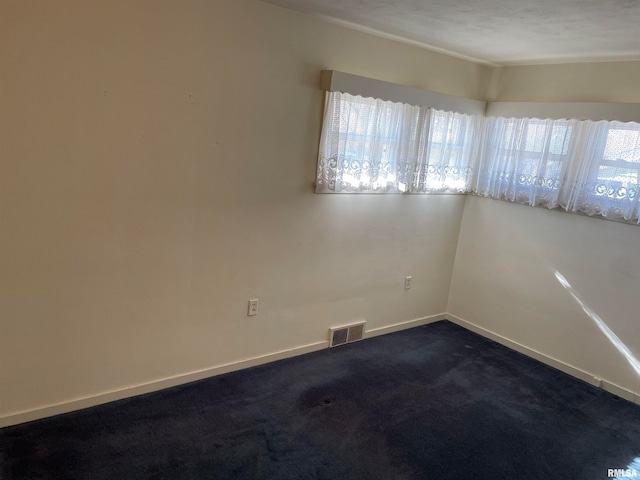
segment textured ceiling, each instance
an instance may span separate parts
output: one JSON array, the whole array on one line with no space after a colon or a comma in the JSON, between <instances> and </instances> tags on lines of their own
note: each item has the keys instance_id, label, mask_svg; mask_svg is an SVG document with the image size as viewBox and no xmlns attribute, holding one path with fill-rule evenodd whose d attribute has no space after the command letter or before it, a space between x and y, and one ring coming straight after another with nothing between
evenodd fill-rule
<instances>
[{"instance_id":1,"label":"textured ceiling","mask_svg":"<svg viewBox=\"0 0 640 480\"><path fill-rule=\"evenodd\" d=\"M269 3L290 9L323 17L333 21L387 36L395 37L438 51L491 64L518 64L593 61L640 60L640 0L262 0Z\"/></svg>"}]
</instances>

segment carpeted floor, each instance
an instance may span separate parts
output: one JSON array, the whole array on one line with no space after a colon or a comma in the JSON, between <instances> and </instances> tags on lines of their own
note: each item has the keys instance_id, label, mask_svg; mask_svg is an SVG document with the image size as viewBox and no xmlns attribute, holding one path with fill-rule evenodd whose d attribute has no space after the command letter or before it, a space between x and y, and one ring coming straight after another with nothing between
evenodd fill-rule
<instances>
[{"instance_id":1,"label":"carpeted floor","mask_svg":"<svg viewBox=\"0 0 640 480\"><path fill-rule=\"evenodd\" d=\"M448 322L444 321L420 327L101 406L0 430L0 476L1 480L28 479L332 479L458 479L592 480L608 478L608 469L628 467L640 454L640 407L568 376Z\"/></svg>"}]
</instances>

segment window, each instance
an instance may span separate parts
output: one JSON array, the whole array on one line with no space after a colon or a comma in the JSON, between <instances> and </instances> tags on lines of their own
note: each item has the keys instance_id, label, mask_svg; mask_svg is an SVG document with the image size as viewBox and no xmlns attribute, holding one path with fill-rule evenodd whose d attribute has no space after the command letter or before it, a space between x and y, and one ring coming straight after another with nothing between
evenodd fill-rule
<instances>
[{"instance_id":1,"label":"window","mask_svg":"<svg viewBox=\"0 0 640 480\"><path fill-rule=\"evenodd\" d=\"M327 92L324 121L320 144L318 168L316 180L316 192L349 193L398 193L467 192L473 171L471 164L476 155L482 117L447 112L439 112L426 108L356 96L338 92Z\"/></svg>"},{"instance_id":2,"label":"window","mask_svg":"<svg viewBox=\"0 0 640 480\"><path fill-rule=\"evenodd\" d=\"M616 219L638 220L638 196L640 189L640 123L602 122L585 122L583 135L586 139L583 151L575 160L576 165L573 184L568 185L565 206L569 210Z\"/></svg>"},{"instance_id":3,"label":"window","mask_svg":"<svg viewBox=\"0 0 640 480\"><path fill-rule=\"evenodd\" d=\"M320 145L318 172L316 180L316 192L350 193L355 192L370 193L403 192L407 191L410 160L414 153L420 120L429 112L418 107L368 98L358 97L338 92L328 92L325 108L325 115Z\"/></svg>"},{"instance_id":4,"label":"window","mask_svg":"<svg viewBox=\"0 0 640 480\"><path fill-rule=\"evenodd\" d=\"M315 191L331 193L459 193L474 192L483 196L531 205L537 205L617 219L640 222L640 123L607 121L596 122L567 119L504 118L462 114L327 91Z\"/></svg>"},{"instance_id":5,"label":"window","mask_svg":"<svg viewBox=\"0 0 640 480\"><path fill-rule=\"evenodd\" d=\"M533 205L543 205L553 209L558 205L560 189L565 171L574 148L574 132L578 122L574 120L554 120L489 118L487 122L482 155L475 190L478 194Z\"/></svg>"},{"instance_id":6,"label":"window","mask_svg":"<svg viewBox=\"0 0 640 480\"><path fill-rule=\"evenodd\" d=\"M482 118L478 116L431 110L426 141L422 143L417 158L411 191L417 193L449 192L462 193L469 191L476 160L482 126Z\"/></svg>"}]
</instances>

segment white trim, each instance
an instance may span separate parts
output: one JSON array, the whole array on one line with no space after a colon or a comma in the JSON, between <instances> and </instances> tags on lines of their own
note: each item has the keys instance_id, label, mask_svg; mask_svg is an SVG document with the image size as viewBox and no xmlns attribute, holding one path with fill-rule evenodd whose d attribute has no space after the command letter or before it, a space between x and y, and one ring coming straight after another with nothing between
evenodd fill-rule
<instances>
[{"instance_id":1,"label":"white trim","mask_svg":"<svg viewBox=\"0 0 640 480\"><path fill-rule=\"evenodd\" d=\"M128 387L61 403L15 413L0 418L0 428L66 413L152 392L235 371L321 350L329 347L329 341L322 341L269 354L255 357L210 368L179 375L143 384ZM443 320L448 320L464 328L553 367L583 381L590 382L594 376L585 371L524 346L454 315L444 313L420 318L374 329L365 331L363 339L371 338L428 324ZM601 388L629 401L640 404L640 393L635 393L603 379Z\"/></svg>"},{"instance_id":2,"label":"white trim","mask_svg":"<svg viewBox=\"0 0 640 480\"><path fill-rule=\"evenodd\" d=\"M509 348L561 371L586 382L591 383L594 375L574 366L554 358L525 346L461 318L451 314L447 314L446 317L449 321ZM640 395L603 379L601 384L601 388L622 398L640 405Z\"/></svg>"},{"instance_id":3,"label":"white trim","mask_svg":"<svg viewBox=\"0 0 640 480\"><path fill-rule=\"evenodd\" d=\"M485 115L486 102L421 89L369 78L332 70L324 70L321 74L321 89L328 91L336 91L356 95L417 106L472 115Z\"/></svg>"},{"instance_id":4,"label":"white trim","mask_svg":"<svg viewBox=\"0 0 640 480\"><path fill-rule=\"evenodd\" d=\"M381 327L366 331L364 338L372 338L378 336L412 328L447 319L447 315L445 313L420 318L383 327Z\"/></svg>"},{"instance_id":5,"label":"white trim","mask_svg":"<svg viewBox=\"0 0 640 480\"><path fill-rule=\"evenodd\" d=\"M582 56L568 56L546 57L533 58L517 60L496 60L497 63L493 66L503 67L516 66L530 66L543 65L566 64L593 63L635 62L640 61L640 55L636 54L617 54L619 55L599 56L588 55Z\"/></svg>"},{"instance_id":6,"label":"white trim","mask_svg":"<svg viewBox=\"0 0 640 480\"><path fill-rule=\"evenodd\" d=\"M489 59L472 55L461 51L434 45L425 40L419 40L396 34L385 32L378 29L324 14L317 13L304 8L294 10L269 2L273 7L308 16L352 30L397 42L413 46L436 53L478 64L492 67L511 66L545 65L550 64L583 63L603 63L640 61L640 56L634 53L626 54L621 53L614 55L603 56L591 55L577 56L573 55L545 57L533 57L520 59L498 58Z\"/></svg>"},{"instance_id":7,"label":"white trim","mask_svg":"<svg viewBox=\"0 0 640 480\"><path fill-rule=\"evenodd\" d=\"M91 396L76 399L69 401L14 413L0 418L0 428L62 414L160 390L227 373L321 350L329 347L328 340L243 360L166 378L142 384L127 387ZM407 329L446 319L445 313L412 320L370 330L364 332L363 339Z\"/></svg>"},{"instance_id":8,"label":"white trim","mask_svg":"<svg viewBox=\"0 0 640 480\"><path fill-rule=\"evenodd\" d=\"M460 59L477 64L493 67L501 66L502 64L477 57L471 56L460 52L437 46L424 42L389 33L373 28L356 23L321 14L306 12L300 12L314 17L329 23L371 35L428 50L440 54Z\"/></svg>"},{"instance_id":9,"label":"white trim","mask_svg":"<svg viewBox=\"0 0 640 480\"><path fill-rule=\"evenodd\" d=\"M235 371L328 348L329 342L324 341L315 343L230 363L188 373L165 378L147 383L127 387L95 395L15 413L0 418L0 428L95 406L106 403L152 392Z\"/></svg>"}]
</instances>

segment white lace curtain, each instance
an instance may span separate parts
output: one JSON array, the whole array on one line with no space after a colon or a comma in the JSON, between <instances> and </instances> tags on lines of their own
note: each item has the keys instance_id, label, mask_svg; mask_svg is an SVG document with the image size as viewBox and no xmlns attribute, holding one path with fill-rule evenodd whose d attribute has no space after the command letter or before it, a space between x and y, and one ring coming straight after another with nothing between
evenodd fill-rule
<instances>
[{"instance_id":1,"label":"white lace curtain","mask_svg":"<svg viewBox=\"0 0 640 480\"><path fill-rule=\"evenodd\" d=\"M568 163L574 152L575 142L575 133L578 122L574 120L509 119L492 117L487 119L476 180L473 191L481 195L531 205L543 205L553 209L558 205L559 193Z\"/></svg>"},{"instance_id":2,"label":"white lace curtain","mask_svg":"<svg viewBox=\"0 0 640 480\"><path fill-rule=\"evenodd\" d=\"M550 208L561 207L568 211L601 216L612 219L639 221L640 185L640 124L605 121L552 120L489 118L486 122L482 148L479 156L476 180L471 190L481 195L532 205L542 205Z\"/></svg>"},{"instance_id":3,"label":"white lace curtain","mask_svg":"<svg viewBox=\"0 0 640 480\"><path fill-rule=\"evenodd\" d=\"M624 220L634 220L640 223L639 213L640 205L640 124L631 122L627 123L602 121L598 122L582 121L580 136L582 141L579 149L574 157L562 190L560 205L568 211L581 212L591 215L600 215L606 218Z\"/></svg>"},{"instance_id":4,"label":"white lace curtain","mask_svg":"<svg viewBox=\"0 0 640 480\"><path fill-rule=\"evenodd\" d=\"M327 92L323 128L320 142L318 172L316 182L316 192L359 192L368 193L405 192L408 188L411 160L415 155L420 126L429 114L428 109L396 103L335 92Z\"/></svg>"},{"instance_id":5,"label":"white lace curtain","mask_svg":"<svg viewBox=\"0 0 640 480\"><path fill-rule=\"evenodd\" d=\"M403 192L418 193L452 192L457 193L474 192L483 196L531 205L537 205L617 219L640 222L640 124L605 121L598 122L573 120L485 118L354 96L337 92L329 92L326 97L325 116L320 145L316 191L338 193L360 192L365 193Z\"/></svg>"},{"instance_id":6,"label":"white lace curtain","mask_svg":"<svg viewBox=\"0 0 640 480\"><path fill-rule=\"evenodd\" d=\"M444 112L337 92L327 92L324 120L319 152L316 192L350 193L354 192L369 193L407 192L418 193L453 192L466 192L473 173L472 161L477 155L482 117Z\"/></svg>"},{"instance_id":7,"label":"white lace curtain","mask_svg":"<svg viewBox=\"0 0 640 480\"><path fill-rule=\"evenodd\" d=\"M417 155L415 161L413 180L410 192L415 193L425 193L446 192L463 193L469 191L479 147L483 121L482 117L441 111L432 110L430 115L429 124L424 126Z\"/></svg>"}]
</instances>

